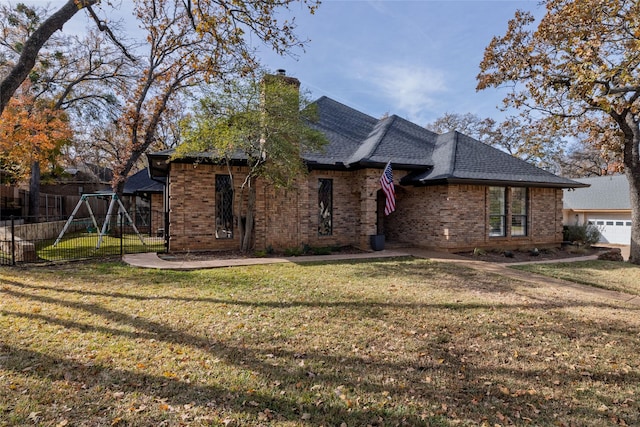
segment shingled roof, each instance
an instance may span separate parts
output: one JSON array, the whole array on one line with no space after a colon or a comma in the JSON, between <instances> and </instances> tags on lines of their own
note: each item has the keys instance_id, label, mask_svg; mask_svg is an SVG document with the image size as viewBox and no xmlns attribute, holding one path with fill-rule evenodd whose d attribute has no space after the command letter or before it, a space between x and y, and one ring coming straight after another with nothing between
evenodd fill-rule
<instances>
[{"instance_id":1,"label":"shingled roof","mask_svg":"<svg viewBox=\"0 0 640 427\"><path fill-rule=\"evenodd\" d=\"M564 209L570 209L575 211L588 210L631 210L629 187L628 181L625 175L614 175L575 179L579 182L590 186L590 187L573 191L567 190L564 191L563 201Z\"/></svg>"},{"instance_id":2,"label":"shingled roof","mask_svg":"<svg viewBox=\"0 0 640 427\"><path fill-rule=\"evenodd\" d=\"M394 169L409 171L408 175L401 180L401 184L421 186L448 183L475 183L485 185L511 185L568 188L584 187L589 185L554 175L506 153L458 132L452 132L440 135L395 115L377 119L327 97L321 97L315 103L318 113L318 120L309 125L325 134L328 142L322 150L303 153L303 158L310 168L353 170L367 167L382 168L390 161ZM172 153L165 152L148 155L153 174L162 169L162 161L166 162Z\"/></svg>"},{"instance_id":3,"label":"shingled roof","mask_svg":"<svg viewBox=\"0 0 640 427\"><path fill-rule=\"evenodd\" d=\"M163 193L165 184L156 180L151 179L149 175L149 170L145 168L126 179L123 191L123 195L134 195L142 193Z\"/></svg>"},{"instance_id":4,"label":"shingled roof","mask_svg":"<svg viewBox=\"0 0 640 427\"><path fill-rule=\"evenodd\" d=\"M454 131L444 134L437 134L395 115L378 120L329 98L323 96L317 102L319 120L311 125L324 133L330 142L323 152L307 153L302 157L313 166L339 166L347 168L384 167L390 160L394 168L412 171L401 181L401 185L430 185L446 183L470 183L571 188L588 186L582 183L557 176L463 134Z\"/></svg>"}]
</instances>

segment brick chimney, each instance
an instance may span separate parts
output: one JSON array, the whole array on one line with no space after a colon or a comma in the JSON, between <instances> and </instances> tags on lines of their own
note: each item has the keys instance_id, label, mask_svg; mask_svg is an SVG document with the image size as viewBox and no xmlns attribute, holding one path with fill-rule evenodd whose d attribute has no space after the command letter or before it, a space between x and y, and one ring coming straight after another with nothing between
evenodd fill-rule
<instances>
[{"instance_id":1,"label":"brick chimney","mask_svg":"<svg viewBox=\"0 0 640 427\"><path fill-rule=\"evenodd\" d=\"M297 78L286 75L286 70L282 69L278 69L275 74L266 74L263 79L262 98L263 107L266 114L276 114L274 115L299 113L299 94L300 82ZM281 91L269 91L270 87L276 88L279 83L283 90ZM286 90L286 86L282 86L282 83L290 86L295 89L291 91Z\"/></svg>"}]
</instances>

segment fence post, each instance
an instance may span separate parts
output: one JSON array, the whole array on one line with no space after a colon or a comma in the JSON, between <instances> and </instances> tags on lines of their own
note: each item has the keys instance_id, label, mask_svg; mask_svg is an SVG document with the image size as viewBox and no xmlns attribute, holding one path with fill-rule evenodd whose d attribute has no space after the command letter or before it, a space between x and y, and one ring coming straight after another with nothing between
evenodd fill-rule
<instances>
[{"instance_id":1,"label":"fence post","mask_svg":"<svg viewBox=\"0 0 640 427\"><path fill-rule=\"evenodd\" d=\"M122 258L124 254L123 235L123 230L124 214L123 212L119 212L119 216L120 216L119 220L120 240L120 255Z\"/></svg>"},{"instance_id":2,"label":"fence post","mask_svg":"<svg viewBox=\"0 0 640 427\"><path fill-rule=\"evenodd\" d=\"M15 216L12 215L11 218L11 265L14 266L16 265L16 261L15 250L16 249L15 244Z\"/></svg>"},{"instance_id":3,"label":"fence post","mask_svg":"<svg viewBox=\"0 0 640 427\"><path fill-rule=\"evenodd\" d=\"M164 240L165 252L169 253L169 229L170 223L169 212L165 210L164 215Z\"/></svg>"}]
</instances>

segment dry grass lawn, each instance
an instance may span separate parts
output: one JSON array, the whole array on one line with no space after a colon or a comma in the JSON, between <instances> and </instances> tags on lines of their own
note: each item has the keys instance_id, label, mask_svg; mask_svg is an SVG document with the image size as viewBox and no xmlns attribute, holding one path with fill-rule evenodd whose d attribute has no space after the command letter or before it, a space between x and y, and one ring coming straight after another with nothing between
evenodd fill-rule
<instances>
[{"instance_id":1,"label":"dry grass lawn","mask_svg":"<svg viewBox=\"0 0 640 427\"><path fill-rule=\"evenodd\" d=\"M569 426L640 425L640 307L616 304L591 295L532 285L454 265L411 259L302 265L287 264L188 272L169 272L133 269L118 263L87 263L0 270L0 425L83 426L423 426L504 426L508 425Z\"/></svg>"},{"instance_id":2,"label":"dry grass lawn","mask_svg":"<svg viewBox=\"0 0 640 427\"><path fill-rule=\"evenodd\" d=\"M570 263L532 264L512 267L514 268L535 273L601 288L623 292L633 295L640 295L640 267L628 263L601 261L585 261Z\"/></svg>"}]
</instances>

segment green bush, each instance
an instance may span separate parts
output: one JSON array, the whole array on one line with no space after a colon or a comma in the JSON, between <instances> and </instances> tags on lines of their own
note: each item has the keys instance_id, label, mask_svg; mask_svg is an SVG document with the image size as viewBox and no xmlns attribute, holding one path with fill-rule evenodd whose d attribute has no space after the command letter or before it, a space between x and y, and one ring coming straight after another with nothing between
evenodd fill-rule
<instances>
[{"instance_id":1,"label":"green bush","mask_svg":"<svg viewBox=\"0 0 640 427\"><path fill-rule=\"evenodd\" d=\"M563 240L571 242L575 242L586 245L586 246L590 246L598 242L600 238L600 230L596 226L589 224L579 225L563 226Z\"/></svg>"},{"instance_id":2,"label":"green bush","mask_svg":"<svg viewBox=\"0 0 640 427\"><path fill-rule=\"evenodd\" d=\"M303 248L301 247L294 247L292 248L288 248L284 250L284 252L285 256L290 257L295 256L299 256L303 255Z\"/></svg>"},{"instance_id":3,"label":"green bush","mask_svg":"<svg viewBox=\"0 0 640 427\"><path fill-rule=\"evenodd\" d=\"M332 252L333 251L331 247L313 247L315 248L311 248L311 253L313 253L315 255L330 255Z\"/></svg>"}]
</instances>

